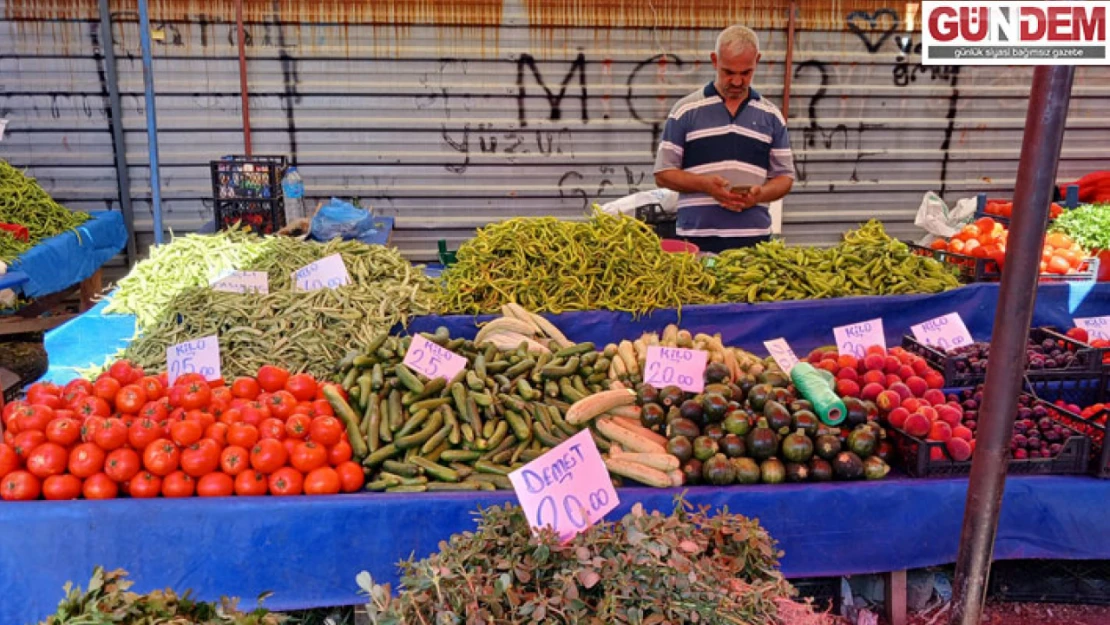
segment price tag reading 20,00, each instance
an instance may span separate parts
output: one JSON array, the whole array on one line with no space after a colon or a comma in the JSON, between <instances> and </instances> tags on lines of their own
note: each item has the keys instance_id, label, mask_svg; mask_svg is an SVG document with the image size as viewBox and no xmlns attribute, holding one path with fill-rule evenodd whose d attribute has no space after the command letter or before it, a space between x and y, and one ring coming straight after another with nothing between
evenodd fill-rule
<instances>
[{"instance_id":1,"label":"price tag reading 20,00","mask_svg":"<svg viewBox=\"0 0 1110 625\"><path fill-rule=\"evenodd\" d=\"M687 392L700 393L704 388L704 373L707 363L708 352L698 350L657 346L649 346L645 363L644 382L656 388L673 385Z\"/></svg>"},{"instance_id":2,"label":"price tag reading 20,00","mask_svg":"<svg viewBox=\"0 0 1110 625\"><path fill-rule=\"evenodd\" d=\"M839 354L850 354L861 359L865 356L868 348L872 346L879 346L886 350L885 336L882 319L878 318L871 320L834 328L834 334Z\"/></svg>"}]
</instances>

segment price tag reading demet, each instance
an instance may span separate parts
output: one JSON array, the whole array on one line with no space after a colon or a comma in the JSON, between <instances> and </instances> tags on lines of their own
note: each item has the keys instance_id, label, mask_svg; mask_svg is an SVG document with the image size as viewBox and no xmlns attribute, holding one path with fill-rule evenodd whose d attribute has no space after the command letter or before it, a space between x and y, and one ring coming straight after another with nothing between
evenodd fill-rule
<instances>
[{"instance_id":1,"label":"price tag reading demet","mask_svg":"<svg viewBox=\"0 0 1110 625\"><path fill-rule=\"evenodd\" d=\"M268 276L267 272L247 271L234 271L217 279L211 285L212 290L240 293L249 293L268 294Z\"/></svg>"},{"instance_id":2,"label":"price tag reading demet","mask_svg":"<svg viewBox=\"0 0 1110 625\"><path fill-rule=\"evenodd\" d=\"M676 386L687 392L700 393L704 388L704 373L707 363L708 352L698 350L657 346L649 346L646 359L644 381L653 387L660 388L670 385Z\"/></svg>"},{"instance_id":3,"label":"price tag reading demet","mask_svg":"<svg viewBox=\"0 0 1110 625\"><path fill-rule=\"evenodd\" d=\"M1102 316L1104 317L1084 318L1075 318L1074 321L1076 327L1084 329L1087 331L1089 339L1095 339L1110 340L1110 317Z\"/></svg>"},{"instance_id":4,"label":"price tag reading demet","mask_svg":"<svg viewBox=\"0 0 1110 625\"><path fill-rule=\"evenodd\" d=\"M858 358L864 358L867 348L876 345L886 349L885 336L881 317L871 320L834 328L834 334L839 354L850 354Z\"/></svg>"},{"instance_id":5,"label":"price tag reading demet","mask_svg":"<svg viewBox=\"0 0 1110 625\"><path fill-rule=\"evenodd\" d=\"M763 342L765 346L772 357L782 370L789 375L792 369L800 362L793 351L784 338L779 338Z\"/></svg>"},{"instance_id":6,"label":"price tag reading demet","mask_svg":"<svg viewBox=\"0 0 1110 625\"><path fill-rule=\"evenodd\" d=\"M187 373L197 373L203 375L209 381L221 378L221 369L220 350L217 336L213 335L171 346L167 350L167 361L168 381L171 386L178 377Z\"/></svg>"},{"instance_id":7,"label":"price tag reading demet","mask_svg":"<svg viewBox=\"0 0 1110 625\"><path fill-rule=\"evenodd\" d=\"M293 273L293 281L297 290L306 291L313 291L324 288L334 289L350 283L350 278L341 256L337 253L323 258L298 270Z\"/></svg>"},{"instance_id":8,"label":"price tag reading demet","mask_svg":"<svg viewBox=\"0 0 1110 625\"><path fill-rule=\"evenodd\" d=\"M600 454L588 430L583 430L508 476L531 526L536 529L550 526L565 542L599 521L620 502Z\"/></svg>"},{"instance_id":9,"label":"price tag reading demet","mask_svg":"<svg viewBox=\"0 0 1110 625\"><path fill-rule=\"evenodd\" d=\"M973 340L966 326L957 312L948 314L910 327L917 340L923 344L941 349L946 351L963 346L971 344Z\"/></svg>"},{"instance_id":10,"label":"price tag reading demet","mask_svg":"<svg viewBox=\"0 0 1110 625\"><path fill-rule=\"evenodd\" d=\"M419 334L415 334L403 360L403 364L431 379L439 377L449 380L454 379L457 374L467 366L468 362L466 358L428 340Z\"/></svg>"}]
</instances>

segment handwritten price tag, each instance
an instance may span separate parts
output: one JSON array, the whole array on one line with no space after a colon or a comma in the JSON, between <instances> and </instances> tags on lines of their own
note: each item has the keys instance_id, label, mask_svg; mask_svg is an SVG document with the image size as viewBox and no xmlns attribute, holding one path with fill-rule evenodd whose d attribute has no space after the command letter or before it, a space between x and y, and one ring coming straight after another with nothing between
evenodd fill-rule
<instances>
[{"instance_id":1,"label":"handwritten price tag","mask_svg":"<svg viewBox=\"0 0 1110 625\"><path fill-rule=\"evenodd\" d=\"M452 379L467 366L468 362L466 358L434 343L417 334L414 337L402 362L411 369L420 373L431 379L437 378Z\"/></svg>"},{"instance_id":2,"label":"handwritten price tag","mask_svg":"<svg viewBox=\"0 0 1110 625\"><path fill-rule=\"evenodd\" d=\"M296 289L303 291L312 291L324 288L334 289L350 283L350 277L340 254L332 254L293 272L293 279Z\"/></svg>"},{"instance_id":3,"label":"handwritten price tag","mask_svg":"<svg viewBox=\"0 0 1110 625\"><path fill-rule=\"evenodd\" d=\"M793 351L784 338L779 338L763 342L765 346L772 357L782 370L788 374L800 362Z\"/></svg>"},{"instance_id":4,"label":"handwritten price tag","mask_svg":"<svg viewBox=\"0 0 1110 625\"><path fill-rule=\"evenodd\" d=\"M704 371L706 367L708 355L705 351L657 346L649 346L645 364L645 383L657 388L672 385L676 386L687 392L700 393L704 388Z\"/></svg>"},{"instance_id":5,"label":"handwritten price tag","mask_svg":"<svg viewBox=\"0 0 1110 625\"><path fill-rule=\"evenodd\" d=\"M208 380L215 380L221 378L221 369L220 350L217 336L213 335L171 346L167 350L167 362L168 380L171 386L178 377L187 373L198 373L202 375Z\"/></svg>"},{"instance_id":6,"label":"handwritten price tag","mask_svg":"<svg viewBox=\"0 0 1110 625\"><path fill-rule=\"evenodd\" d=\"M936 347L945 351L971 344L973 340L966 326L958 313L951 313L916 325L911 326L911 330L918 341L926 345Z\"/></svg>"},{"instance_id":7,"label":"handwritten price tag","mask_svg":"<svg viewBox=\"0 0 1110 625\"><path fill-rule=\"evenodd\" d=\"M1102 316L1104 317L1084 318L1074 318L1075 326L1087 330L1089 339L1095 339L1110 340L1110 317Z\"/></svg>"},{"instance_id":8,"label":"handwritten price tag","mask_svg":"<svg viewBox=\"0 0 1110 625\"><path fill-rule=\"evenodd\" d=\"M267 272L245 271L234 271L229 274L216 279L211 285L212 290L240 293L249 293L268 294L268 276Z\"/></svg>"},{"instance_id":9,"label":"handwritten price tag","mask_svg":"<svg viewBox=\"0 0 1110 625\"><path fill-rule=\"evenodd\" d=\"M530 525L536 529L550 526L565 542L599 521L619 504L619 500L601 456L588 430L583 430L523 467L508 475Z\"/></svg>"},{"instance_id":10,"label":"handwritten price tag","mask_svg":"<svg viewBox=\"0 0 1110 625\"><path fill-rule=\"evenodd\" d=\"M864 358L868 347L876 345L886 348L885 337L882 320L881 318L871 320L834 328L834 334L839 354L852 354L857 358Z\"/></svg>"}]
</instances>

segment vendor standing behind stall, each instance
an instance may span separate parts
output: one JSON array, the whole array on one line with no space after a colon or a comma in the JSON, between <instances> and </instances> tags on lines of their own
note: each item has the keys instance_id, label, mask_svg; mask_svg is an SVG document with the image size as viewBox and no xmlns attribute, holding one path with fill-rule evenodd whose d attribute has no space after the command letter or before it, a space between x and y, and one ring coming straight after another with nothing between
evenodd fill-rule
<instances>
[{"instance_id":1,"label":"vendor standing behind stall","mask_svg":"<svg viewBox=\"0 0 1110 625\"><path fill-rule=\"evenodd\" d=\"M772 222L767 204L786 195L793 185L794 169L785 120L777 107L762 97L751 85L760 55L757 35L747 27L734 25L721 32L710 58L716 71L716 80L678 101L667 118L657 155L654 172L656 185L679 192L677 235L709 253L751 245L770 239Z\"/></svg>"}]
</instances>

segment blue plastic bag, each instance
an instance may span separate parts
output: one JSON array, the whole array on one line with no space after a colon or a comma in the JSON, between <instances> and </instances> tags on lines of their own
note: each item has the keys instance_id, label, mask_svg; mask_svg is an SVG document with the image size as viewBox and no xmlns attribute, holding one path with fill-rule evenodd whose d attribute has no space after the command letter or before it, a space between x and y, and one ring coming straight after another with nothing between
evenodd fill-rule
<instances>
[{"instance_id":1,"label":"blue plastic bag","mask_svg":"<svg viewBox=\"0 0 1110 625\"><path fill-rule=\"evenodd\" d=\"M311 223L310 238L317 241L326 241L336 238L359 240L365 242L371 242L378 234L374 217L368 210L357 208L352 204L333 197L330 202L322 206L313 218Z\"/></svg>"}]
</instances>

